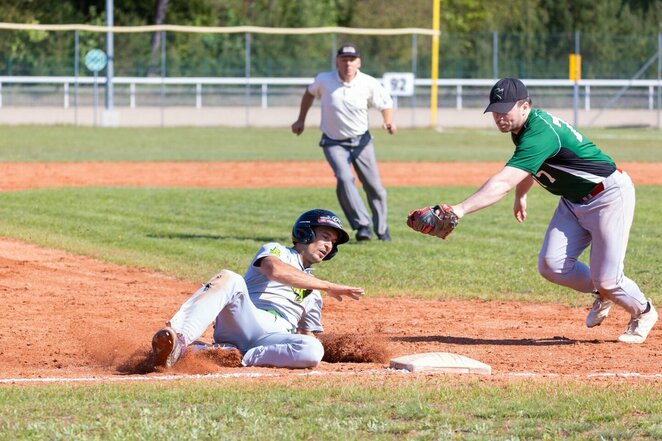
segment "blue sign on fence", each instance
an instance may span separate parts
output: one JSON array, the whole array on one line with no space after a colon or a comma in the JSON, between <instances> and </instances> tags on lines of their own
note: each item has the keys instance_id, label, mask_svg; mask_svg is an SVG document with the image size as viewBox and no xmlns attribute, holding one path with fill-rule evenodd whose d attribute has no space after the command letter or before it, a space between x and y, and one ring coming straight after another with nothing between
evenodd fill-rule
<instances>
[{"instance_id":1,"label":"blue sign on fence","mask_svg":"<svg viewBox=\"0 0 662 441\"><path fill-rule=\"evenodd\" d=\"M99 49L91 49L85 56L85 66L91 71L96 73L103 69L106 65L108 59L106 54L103 50Z\"/></svg>"}]
</instances>

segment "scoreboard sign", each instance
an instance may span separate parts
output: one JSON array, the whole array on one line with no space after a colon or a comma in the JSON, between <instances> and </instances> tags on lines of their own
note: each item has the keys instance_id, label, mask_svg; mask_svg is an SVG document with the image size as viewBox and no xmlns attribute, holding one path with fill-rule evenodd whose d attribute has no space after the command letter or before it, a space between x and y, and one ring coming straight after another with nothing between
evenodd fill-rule
<instances>
[{"instance_id":1,"label":"scoreboard sign","mask_svg":"<svg viewBox=\"0 0 662 441\"><path fill-rule=\"evenodd\" d=\"M383 83L385 88L389 91L392 96L414 96L414 81L415 77L413 73L388 72L383 74Z\"/></svg>"}]
</instances>

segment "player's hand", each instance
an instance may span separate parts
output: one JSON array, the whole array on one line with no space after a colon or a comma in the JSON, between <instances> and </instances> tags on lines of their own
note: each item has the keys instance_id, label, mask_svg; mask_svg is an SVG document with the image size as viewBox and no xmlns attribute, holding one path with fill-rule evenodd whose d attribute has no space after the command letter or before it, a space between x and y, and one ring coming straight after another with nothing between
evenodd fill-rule
<instances>
[{"instance_id":1,"label":"player's hand","mask_svg":"<svg viewBox=\"0 0 662 441\"><path fill-rule=\"evenodd\" d=\"M515 198L514 207L513 206L514 215L516 219L519 223L523 223L526 220L527 214L526 210L527 206L526 196L520 198Z\"/></svg>"},{"instance_id":2,"label":"player's hand","mask_svg":"<svg viewBox=\"0 0 662 441\"><path fill-rule=\"evenodd\" d=\"M304 131L304 126L306 125L302 122L298 120L291 125L291 128L292 132L298 136L299 135Z\"/></svg>"},{"instance_id":3,"label":"player's hand","mask_svg":"<svg viewBox=\"0 0 662 441\"><path fill-rule=\"evenodd\" d=\"M459 218L450 206L446 204L440 204L435 206L422 208L411 211L408 216L406 222L408 227L418 232L438 237L445 240L454 230L458 226Z\"/></svg>"},{"instance_id":4,"label":"player's hand","mask_svg":"<svg viewBox=\"0 0 662 441\"><path fill-rule=\"evenodd\" d=\"M334 284L330 287L326 291L330 296L339 301L343 301L343 296L349 297L355 300L359 300L365 293L364 289L358 287L354 287Z\"/></svg>"},{"instance_id":5,"label":"player's hand","mask_svg":"<svg viewBox=\"0 0 662 441\"><path fill-rule=\"evenodd\" d=\"M393 135L394 134L397 132L397 128L395 124L393 123L384 123L383 126L383 128L387 130L389 134Z\"/></svg>"}]
</instances>

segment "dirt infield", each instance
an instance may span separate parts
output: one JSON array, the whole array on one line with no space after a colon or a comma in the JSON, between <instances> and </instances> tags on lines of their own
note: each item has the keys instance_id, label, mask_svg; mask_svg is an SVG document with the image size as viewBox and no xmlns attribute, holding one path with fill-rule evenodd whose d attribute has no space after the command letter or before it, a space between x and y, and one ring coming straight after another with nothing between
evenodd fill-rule
<instances>
[{"instance_id":1,"label":"dirt infield","mask_svg":"<svg viewBox=\"0 0 662 441\"><path fill-rule=\"evenodd\" d=\"M199 285L195 282L178 280L162 274L114 265L10 239L0 239L0 297L6 309L0 316L0 378L97 377L126 374L126 367L145 356L152 334ZM422 301L403 298L381 298L370 292L371 297L356 301L337 302L331 299L326 300L324 322L326 331L332 333L368 333L386 341L393 356L419 352L440 351L456 353L477 359L492 366L494 374L524 374L588 376L603 373L661 374L662 362L662 327L657 325L644 345L626 345L615 342L629 318L617 307L601 327L589 330L582 325L590 300L586 299L586 308L571 308L558 304L533 304L516 302L444 301ZM306 168L313 170L310 179L297 173L282 173L286 169L296 169L301 163L164 163L0 164L0 188L5 191L41 187L104 185L214 187L331 186L335 183L325 162L306 162ZM386 185L477 185L501 166L495 163L445 164L416 164L416 176L411 176L412 165L404 163L384 163L380 165ZM628 163L620 165L630 173L635 183L662 185L661 164ZM212 363L189 364L181 373L238 372L274 372L270 369L220 367ZM317 371L358 372L384 368L383 363L322 363ZM293 176L291 181L282 182L283 175Z\"/></svg>"},{"instance_id":2,"label":"dirt infield","mask_svg":"<svg viewBox=\"0 0 662 441\"><path fill-rule=\"evenodd\" d=\"M150 163L128 162L36 163L0 163L0 189L5 191L35 188L96 186L176 186L200 188L258 188L310 186L322 187L335 185L335 180L327 163L323 161L260 161L254 162L230 161L226 162L164 162ZM503 166L503 162L431 163L382 162L379 166L385 186L420 186L479 185ZM627 162L618 165L630 174L636 184L662 185L662 164Z\"/></svg>"}]
</instances>

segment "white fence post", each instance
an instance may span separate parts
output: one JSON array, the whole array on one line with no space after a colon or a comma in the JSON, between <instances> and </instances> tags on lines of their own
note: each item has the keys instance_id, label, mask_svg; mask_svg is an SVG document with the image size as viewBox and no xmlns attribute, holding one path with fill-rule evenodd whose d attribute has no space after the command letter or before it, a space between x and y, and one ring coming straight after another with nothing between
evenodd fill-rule
<instances>
[{"instance_id":1,"label":"white fence post","mask_svg":"<svg viewBox=\"0 0 662 441\"><path fill-rule=\"evenodd\" d=\"M68 109L69 107L69 83L64 83L64 104L63 102L64 109Z\"/></svg>"},{"instance_id":2,"label":"white fence post","mask_svg":"<svg viewBox=\"0 0 662 441\"><path fill-rule=\"evenodd\" d=\"M461 84L456 85L456 107L459 111L460 110L462 109L463 105L462 97L463 89Z\"/></svg>"},{"instance_id":3,"label":"white fence post","mask_svg":"<svg viewBox=\"0 0 662 441\"><path fill-rule=\"evenodd\" d=\"M263 83L261 87L261 107L265 110L268 106L268 85Z\"/></svg>"},{"instance_id":4,"label":"white fence post","mask_svg":"<svg viewBox=\"0 0 662 441\"><path fill-rule=\"evenodd\" d=\"M129 87L130 93L130 108L132 109L136 107L136 87L135 83L130 83Z\"/></svg>"}]
</instances>

